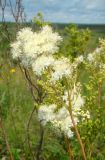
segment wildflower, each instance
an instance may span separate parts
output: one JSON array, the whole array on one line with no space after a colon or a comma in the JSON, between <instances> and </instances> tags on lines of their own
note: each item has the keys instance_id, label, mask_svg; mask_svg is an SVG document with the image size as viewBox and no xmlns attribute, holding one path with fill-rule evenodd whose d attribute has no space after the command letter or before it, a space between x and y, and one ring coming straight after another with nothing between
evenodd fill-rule
<instances>
[{"instance_id":1,"label":"wildflower","mask_svg":"<svg viewBox=\"0 0 105 160\"><path fill-rule=\"evenodd\" d=\"M90 63L94 62L94 55L91 53L89 53L87 57L87 58Z\"/></svg>"},{"instance_id":2,"label":"wildflower","mask_svg":"<svg viewBox=\"0 0 105 160\"><path fill-rule=\"evenodd\" d=\"M53 67L54 72L52 73L52 77L51 81L55 82L56 81L64 77L64 76L68 77L72 75L72 68L70 63L68 59L66 58L62 58L60 59L55 61Z\"/></svg>"},{"instance_id":3,"label":"wildflower","mask_svg":"<svg viewBox=\"0 0 105 160\"><path fill-rule=\"evenodd\" d=\"M11 51L13 59L19 59L17 58L21 57L22 53L21 46L22 45L20 41L17 41L11 44Z\"/></svg>"},{"instance_id":4,"label":"wildflower","mask_svg":"<svg viewBox=\"0 0 105 160\"><path fill-rule=\"evenodd\" d=\"M28 27L21 29L17 34L17 41L24 42L30 41L28 40L30 39L33 37L33 33L31 28L29 27Z\"/></svg>"},{"instance_id":5,"label":"wildflower","mask_svg":"<svg viewBox=\"0 0 105 160\"><path fill-rule=\"evenodd\" d=\"M54 58L53 57L48 55L49 56L45 55L41 55L43 56L38 57L36 61L32 64L33 71L35 71L37 75L41 75L44 70L45 69L46 69L50 66L52 66L54 62Z\"/></svg>"},{"instance_id":6,"label":"wildflower","mask_svg":"<svg viewBox=\"0 0 105 160\"><path fill-rule=\"evenodd\" d=\"M39 56L44 55L51 55L57 52L59 48L58 46L62 39L58 34L59 33L54 32L50 26L45 26L38 32L34 32L30 29L32 28L24 28L20 30L17 34L17 41L11 44L11 48L12 56L14 59L20 59L22 64L28 66L32 65L36 60Z\"/></svg>"},{"instance_id":7,"label":"wildflower","mask_svg":"<svg viewBox=\"0 0 105 160\"><path fill-rule=\"evenodd\" d=\"M52 105L44 105L40 106L38 113L39 120L40 120L43 125L46 125L48 121L49 122L53 125L53 127L60 129L62 133L63 133L70 138L71 137L73 136L73 132L71 130L72 125L73 127L72 122L70 118L68 110L64 107L63 107L57 111L56 110L57 106L54 104L50 104Z\"/></svg>"},{"instance_id":8,"label":"wildflower","mask_svg":"<svg viewBox=\"0 0 105 160\"><path fill-rule=\"evenodd\" d=\"M53 104L49 105L44 105L40 106L38 113L38 115L39 119L42 124L42 125L46 125L49 122L55 127L61 130L61 132L65 134L69 138L73 136L73 133L71 129L73 126L72 121L70 117L69 110L68 112L68 107L64 106L58 110L57 109L57 105ZM90 115L88 111L84 112L81 109L80 111L80 107L84 105L84 100L79 96L81 95L77 96L77 100L75 99L76 100L74 104L74 99L73 101L72 99L73 102L70 104L74 105L72 107L72 111L74 118L75 124L77 124L79 122L78 115L82 116L83 120L85 120L85 118L90 118ZM66 93L65 97L62 97L66 100L68 99Z\"/></svg>"},{"instance_id":9,"label":"wildflower","mask_svg":"<svg viewBox=\"0 0 105 160\"><path fill-rule=\"evenodd\" d=\"M47 122L49 122L53 121L55 117L54 112L55 108L56 110L56 106L57 105L54 104L47 106L48 105L44 105L40 106L38 113L38 117L42 124L45 125L46 125Z\"/></svg>"},{"instance_id":10,"label":"wildflower","mask_svg":"<svg viewBox=\"0 0 105 160\"><path fill-rule=\"evenodd\" d=\"M78 111L79 111L82 106L83 106L85 102L83 97L81 96L80 91L81 88L79 83L78 82L76 86L74 83L74 86L72 90L70 92L69 90L70 97L69 97L68 96L68 91L65 91L63 97L62 96L64 103L65 101L66 106L69 106L69 99L70 98L70 102L72 106L73 110Z\"/></svg>"},{"instance_id":11,"label":"wildflower","mask_svg":"<svg viewBox=\"0 0 105 160\"><path fill-rule=\"evenodd\" d=\"M81 55L75 59L76 63L79 64L82 62L83 62L84 58L83 55Z\"/></svg>"},{"instance_id":12,"label":"wildflower","mask_svg":"<svg viewBox=\"0 0 105 160\"><path fill-rule=\"evenodd\" d=\"M12 68L10 71L10 73L15 73L16 72L15 68Z\"/></svg>"}]
</instances>

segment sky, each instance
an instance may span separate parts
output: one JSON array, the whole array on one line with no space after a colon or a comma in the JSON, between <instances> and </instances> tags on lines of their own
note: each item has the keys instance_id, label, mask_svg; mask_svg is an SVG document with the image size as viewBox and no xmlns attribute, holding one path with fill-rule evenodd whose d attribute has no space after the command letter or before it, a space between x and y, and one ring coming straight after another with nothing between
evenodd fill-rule
<instances>
[{"instance_id":1,"label":"sky","mask_svg":"<svg viewBox=\"0 0 105 160\"><path fill-rule=\"evenodd\" d=\"M46 21L64 23L79 23L94 24L105 24L105 0L23 0L23 5L25 9L25 12L29 21L38 13L36 12L42 12ZM12 19L8 8L7 6L6 16L6 20L11 21ZM12 1L13 3L13 0Z\"/></svg>"}]
</instances>

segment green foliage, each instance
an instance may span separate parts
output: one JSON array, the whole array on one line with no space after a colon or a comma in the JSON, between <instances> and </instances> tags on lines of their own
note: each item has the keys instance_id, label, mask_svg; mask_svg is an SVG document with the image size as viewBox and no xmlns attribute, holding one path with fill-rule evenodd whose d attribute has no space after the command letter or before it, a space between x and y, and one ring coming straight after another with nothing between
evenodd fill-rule
<instances>
[{"instance_id":1,"label":"green foliage","mask_svg":"<svg viewBox=\"0 0 105 160\"><path fill-rule=\"evenodd\" d=\"M40 12L38 12L36 16L32 19L32 23L35 28L36 29L40 29L38 28L46 25L51 23L48 22L45 22L43 16L44 15Z\"/></svg>"},{"instance_id":2,"label":"green foliage","mask_svg":"<svg viewBox=\"0 0 105 160\"><path fill-rule=\"evenodd\" d=\"M59 160L68 160L69 159L67 154L66 151L67 150L63 150L65 149L61 147L63 146L59 144L57 140L55 141L53 141L49 140L47 146L46 144L44 149L45 151L45 156L44 154L45 158L45 159L52 160L57 160L59 157Z\"/></svg>"},{"instance_id":3,"label":"green foliage","mask_svg":"<svg viewBox=\"0 0 105 160\"><path fill-rule=\"evenodd\" d=\"M26 160L32 160L32 155L31 155L27 138L27 124L32 110L34 106L32 98L29 89L26 84L26 82L23 78L23 76L20 71L19 67L12 64L10 60L8 62L7 57L10 47L6 37L3 34L1 29L0 32L1 33L0 54L0 104L2 108L2 114L9 143L10 143L11 149L15 160L25 159ZM90 111L91 115L91 120L82 122L78 125L79 132L80 130L81 137L84 143L88 160L104 160L105 158L105 111L104 107L105 97L105 76L102 74L98 74L94 71L92 67L83 65L81 68L81 75L79 75L79 79L83 84L83 93L86 98L86 107ZM60 50L60 54L73 58L77 56L77 55L81 55L85 53L87 49L87 45L91 45L92 40L92 49L90 46L89 51L91 51L96 46L97 40L99 36L97 32L94 36L96 38L90 38L90 31L85 29L80 30L74 25L66 28L64 32L62 31L63 36L64 34L64 41L62 45ZM69 160L64 140L64 137L59 137L59 132L57 136L55 133L56 131L51 131L51 125L47 126L47 127L44 139L43 156L45 160ZM40 131L39 124L36 114L34 114L31 122L30 131L30 140L31 146L33 153L35 152L38 144ZM75 160L82 159L80 150L80 146L79 146L75 136L70 141L74 156ZM9 157L9 156L1 128L0 129L0 158L1 160L4 156ZM98 82L102 79L101 98L101 107L99 112L98 108ZM43 16L39 13L37 17L32 21L38 26L36 27L40 27L44 24ZM55 101L58 102L57 96L55 97L51 96L53 95L51 88L46 84L43 88L51 93L49 96L49 101L46 103ZM58 95L62 94L62 90L60 84L57 84L57 93ZM11 69L14 69L15 67L16 72L11 72ZM43 84L39 79L39 84L43 86Z\"/></svg>"},{"instance_id":4,"label":"green foliage","mask_svg":"<svg viewBox=\"0 0 105 160\"><path fill-rule=\"evenodd\" d=\"M84 54L88 43L90 39L90 30L88 29L77 29L79 28L75 25L69 25L69 26L65 28L64 35L64 41L61 47L61 53L63 52L64 55L67 56L74 58L78 56L78 55L82 55Z\"/></svg>"},{"instance_id":5,"label":"green foliage","mask_svg":"<svg viewBox=\"0 0 105 160\"><path fill-rule=\"evenodd\" d=\"M0 57L2 57L6 58L9 52L10 48L8 40L8 36L6 31L4 30L3 25L0 25L0 36L1 34L0 39ZM5 27L5 26L4 25L4 27Z\"/></svg>"}]
</instances>

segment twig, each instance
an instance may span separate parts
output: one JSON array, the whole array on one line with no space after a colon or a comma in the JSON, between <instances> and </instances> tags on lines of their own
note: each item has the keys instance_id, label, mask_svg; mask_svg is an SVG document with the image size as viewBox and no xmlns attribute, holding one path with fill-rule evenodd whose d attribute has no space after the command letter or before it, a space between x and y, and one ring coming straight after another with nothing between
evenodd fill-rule
<instances>
[{"instance_id":1,"label":"twig","mask_svg":"<svg viewBox=\"0 0 105 160\"><path fill-rule=\"evenodd\" d=\"M72 113L72 109L70 97L69 88L68 86L68 93L69 107L68 108L71 119L75 132L79 143L80 144L81 150L83 157L84 160L87 160L85 151L84 146L82 141L77 127L75 123L74 117ZM67 85L69 86L68 83Z\"/></svg>"},{"instance_id":2,"label":"twig","mask_svg":"<svg viewBox=\"0 0 105 160\"><path fill-rule=\"evenodd\" d=\"M3 135L5 140L8 152L10 156L10 160L14 160L11 150L7 137L4 125L3 124L2 116L1 105L0 107L0 116L1 114L0 121L0 126L2 130Z\"/></svg>"},{"instance_id":3,"label":"twig","mask_svg":"<svg viewBox=\"0 0 105 160\"><path fill-rule=\"evenodd\" d=\"M25 77L25 78L27 81L29 85L30 89L33 99L38 105L42 103L42 96L39 90L39 88L36 88L38 87L34 85L28 72L24 67L23 70L20 64L19 66L20 68ZM34 112L36 111L37 114L37 109L35 105L30 115L27 127L27 135L29 148L33 158L33 160L35 159L33 152L31 148L30 140L29 129L30 131L29 127L30 129L30 125ZM37 150L36 159L39 160L40 160L40 158L42 150L43 140L44 134L44 130L41 124L40 125L40 137L39 144ZM37 91L38 92L38 96L37 99L34 95L34 91L33 90Z\"/></svg>"},{"instance_id":4,"label":"twig","mask_svg":"<svg viewBox=\"0 0 105 160\"><path fill-rule=\"evenodd\" d=\"M73 154L71 148L70 143L67 137L65 135L65 141L68 154L68 155L70 159L70 160L74 160Z\"/></svg>"},{"instance_id":5,"label":"twig","mask_svg":"<svg viewBox=\"0 0 105 160\"><path fill-rule=\"evenodd\" d=\"M42 125L40 123L40 137L39 144L37 148L37 155L36 156L37 160L40 160L40 156L42 151L43 142L44 134L44 130Z\"/></svg>"},{"instance_id":6,"label":"twig","mask_svg":"<svg viewBox=\"0 0 105 160\"><path fill-rule=\"evenodd\" d=\"M98 83L98 108L100 111L101 103L101 86L102 84L100 80Z\"/></svg>"},{"instance_id":7,"label":"twig","mask_svg":"<svg viewBox=\"0 0 105 160\"><path fill-rule=\"evenodd\" d=\"M37 160L36 159L34 156L33 152L31 148L30 139L29 131L30 129L30 124L34 113L36 109L35 105L30 115L29 120L27 126L27 132L28 144L31 154L33 158L33 160Z\"/></svg>"}]
</instances>

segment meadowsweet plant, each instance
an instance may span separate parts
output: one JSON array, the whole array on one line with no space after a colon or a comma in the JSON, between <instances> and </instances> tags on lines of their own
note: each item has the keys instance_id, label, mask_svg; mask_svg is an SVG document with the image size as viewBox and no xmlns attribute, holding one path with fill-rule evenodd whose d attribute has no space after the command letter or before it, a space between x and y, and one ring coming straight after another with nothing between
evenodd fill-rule
<instances>
[{"instance_id":1,"label":"meadowsweet plant","mask_svg":"<svg viewBox=\"0 0 105 160\"><path fill-rule=\"evenodd\" d=\"M59 47L58 47L62 39L58 34L58 33L53 32L52 28L49 26L43 26L39 32L34 32L29 28L25 28L21 30L17 33L16 42L12 43L11 45L12 51L11 49L13 59L19 60L22 65L26 68L32 68L33 71L35 75L39 77L37 80L38 85L42 87L44 92L46 93L44 99L40 102L44 104L38 104L38 117L42 125L44 125L44 126L49 122L56 128L61 130L61 131L65 136L69 138L73 136L74 132L72 129L73 127L76 135L80 144L84 160L86 157L83 144L79 133L77 127L77 123L78 125L79 121L89 119L90 117L89 111L84 110L85 100L81 93L82 86L81 86L80 82L77 81L78 73L78 68L84 60L84 59L83 55L78 57L72 62L66 57L58 57L56 53L58 52Z\"/></svg>"},{"instance_id":2,"label":"meadowsweet plant","mask_svg":"<svg viewBox=\"0 0 105 160\"><path fill-rule=\"evenodd\" d=\"M85 65L86 70L89 76L89 81L86 85L86 88L89 90L90 94L91 92L90 91L93 90L93 93L92 94L95 96L94 98L98 97L98 104L97 102L99 109L101 106L101 90L104 84L105 78L105 40L103 39L99 39L99 47L94 50L93 53L90 53L86 56ZM95 91L96 89L97 91L97 92Z\"/></svg>"},{"instance_id":3,"label":"meadowsweet plant","mask_svg":"<svg viewBox=\"0 0 105 160\"><path fill-rule=\"evenodd\" d=\"M45 26L38 32L34 32L30 29L32 28L24 28L17 33L17 35L16 42L15 42L11 44L12 50L12 57L15 59L20 59L21 62L24 66L29 67L27 66L32 66L33 62L35 62L37 67L38 60L40 64L41 58L42 58L46 61L51 59L53 54L57 52L59 48L58 46L62 39L58 34L59 33L54 33L50 26ZM51 64L52 62L52 60L51 60ZM48 63L47 66L49 65ZM43 57L41 57L42 55ZM49 57L50 55L51 57Z\"/></svg>"},{"instance_id":4,"label":"meadowsweet plant","mask_svg":"<svg viewBox=\"0 0 105 160\"><path fill-rule=\"evenodd\" d=\"M39 106L39 112L38 116L42 124L45 125L49 122L53 125L54 128L59 128L63 134L69 138L71 138L74 134L75 133L77 137L80 144L84 160L86 157L82 141L79 134L77 127L77 125L80 121L84 121L90 119L90 115L88 110L84 109L85 107L85 98L81 95L82 86L78 80L78 69L81 64L83 61L83 56L79 57L75 58L74 62L70 62L70 60L64 57L56 58L55 59L53 64L42 73L42 76L44 76L44 79L40 80L39 82L47 93L47 96L44 101L44 105ZM72 130L74 127L74 131Z\"/></svg>"},{"instance_id":5,"label":"meadowsweet plant","mask_svg":"<svg viewBox=\"0 0 105 160\"><path fill-rule=\"evenodd\" d=\"M94 153L97 157L97 159L103 159L103 154L97 153L97 148L101 145L103 145L102 135L104 134L104 129L105 121L104 114L105 114L104 110L104 106L105 94L104 90L105 80L105 72L104 68L105 62L105 40L103 39L99 39L99 44L97 48L92 52L85 55L84 62L84 69L83 74L86 79L84 78L83 82L84 86L85 103L85 107L90 111L91 117L91 118L86 128L85 126L85 131L83 128L82 136L86 138L87 146L87 152L91 154L87 155L90 160L93 156L94 158ZM84 133L87 133L85 132L89 133L88 134L84 136ZM90 153L90 149L88 148L92 148ZM103 152L104 154L104 149L103 148Z\"/></svg>"},{"instance_id":6,"label":"meadowsweet plant","mask_svg":"<svg viewBox=\"0 0 105 160\"><path fill-rule=\"evenodd\" d=\"M105 75L104 73L105 65L105 40L103 39L99 39L99 47L95 49L93 53L89 53L87 56L87 60L86 58L87 63L87 67L89 67L91 72L94 74L97 72L98 79L99 77L101 80L102 76L103 78L105 77L101 75Z\"/></svg>"}]
</instances>

